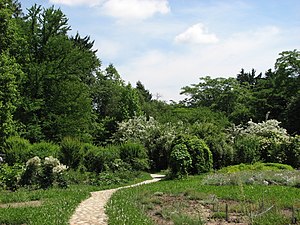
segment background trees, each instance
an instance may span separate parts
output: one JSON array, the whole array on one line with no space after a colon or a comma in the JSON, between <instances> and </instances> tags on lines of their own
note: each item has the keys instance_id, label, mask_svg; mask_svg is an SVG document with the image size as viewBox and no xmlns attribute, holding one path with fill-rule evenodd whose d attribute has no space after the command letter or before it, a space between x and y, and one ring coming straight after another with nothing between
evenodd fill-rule
<instances>
[{"instance_id":1,"label":"background trees","mask_svg":"<svg viewBox=\"0 0 300 225\"><path fill-rule=\"evenodd\" d=\"M209 168L217 169L238 162L253 162L258 160L275 161L277 153L282 155L281 161L298 166L299 145L297 136L282 144L267 146L272 153L272 158L261 155L261 135L236 135L233 127L246 126L250 120L258 124L274 119L280 122L287 132L292 135L300 133L300 124L299 119L300 103L300 52L297 50L281 52L275 63L275 69L257 75L254 69L247 73L243 68L235 77L221 78L201 77L199 83L184 87L181 93L188 97L179 103L173 102L169 103L153 99L151 92L138 80L135 87L125 82L112 63L102 70L100 61L93 47L94 43L89 36L82 37L78 32L75 36L69 36L70 27L67 16L59 9L52 7L45 9L36 4L23 14L18 1L4 0L0 2L0 126L0 152L10 152L11 141L24 139L23 143L32 144L53 142L61 145L62 154L60 160L75 169L80 169L80 158L90 159L96 157L93 165L103 161L106 156L102 151L110 144L123 144L130 141L128 151L142 144L141 149L147 153L147 157L143 154L142 161L150 159L151 169L167 169L176 155L183 152L188 162L191 157L191 169L185 170L190 173L199 173L201 166L209 161ZM76 146L66 147L67 140L87 143L84 148ZM28 152L20 147L15 152L20 153L23 162L27 160ZM97 169L87 166L89 162L85 162L82 166L98 172L102 171L105 166ZM204 161L201 155L203 151L211 153ZM108 164L113 168L123 159L118 156L115 164ZM125 164L134 164L132 160L125 157ZM191 144L178 137L186 135ZM203 150L194 150L195 145ZM74 163L67 162L74 157ZM194 163L198 157L200 163ZM43 153L43 148L37 148ZM181 143L174 142L181 139ZM98 148L92 144L103 147ZM85 156L85 151L90 153Z\"/></svg>"}]
</instances>

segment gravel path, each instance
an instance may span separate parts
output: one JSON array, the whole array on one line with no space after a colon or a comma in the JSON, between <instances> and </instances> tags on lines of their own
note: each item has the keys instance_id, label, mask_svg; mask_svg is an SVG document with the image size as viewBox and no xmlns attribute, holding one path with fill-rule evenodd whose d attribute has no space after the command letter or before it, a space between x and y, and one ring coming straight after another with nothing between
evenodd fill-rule
<instances>
[{"instance_id":1,"label":"gravel path","mask_svg":"<svg viewBox=\"0 0 300 225\"><path fill-rule=\"evenodd\" d=\"M80 203L80 205L76 208L75 212L71 218L69 222L70 222L70 225L107 225L107 223L108 219L106 214L105 213L105 206L108 201L114 192L115 192L120 189L132 187L145 184L156 182L160 180L165 176L163 175L151 174L152 180L147 180L140 183L123 187L119 187L119 188L100 191L95 192L91 192L91 197L87 199Z\"/></svg>"}]
</instances>

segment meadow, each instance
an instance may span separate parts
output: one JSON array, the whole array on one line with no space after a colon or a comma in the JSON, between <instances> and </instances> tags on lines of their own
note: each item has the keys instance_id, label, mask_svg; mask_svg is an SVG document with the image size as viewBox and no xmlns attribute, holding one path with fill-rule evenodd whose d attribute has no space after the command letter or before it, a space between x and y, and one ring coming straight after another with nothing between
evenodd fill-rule
<instances>
[{"instance_id":1,"label":"meadow","mask_svg":"<svg viewBox=\"0 0 300 225\"><path fill-rule=\"evenodd\" d=\"M140 182L143 180L151 179L150 175L142 172L137 178L125 180L122 182L112 184L108 184L104 182L102 184L94 185L74 184L64 189L58 187L54 187L44 190L42 189L32 190L25 188L21 188L14 192L6 190L0 190L0 224L3 225L56 225L70 224L68 222L71 216L74 212L79 203L90 196L90 192L114 188L121 186L128 185Z\"/></svg>"},{"instance_id":2,"label":"meadow","mask_svg":"<svg viewBox=\"0 0 300 225\"><path fill-rule=\"evenodd\" d=\"M107 212L109 216L109 224L190 224L268 224L272 225L293 224L299 224L300 216L300 206L299 171L279 170L275 171L265 170L260 171L247 171L251 176L254 177L259 175L261 180L266 182L259 183L258 181L250 184L244 177L238 175L246 173L246 171L240 171L232 173L217 173L200 175L188 177L180 180L165 180L154 184L146 185L141 187L122 190L114 194L107 207ZM277 179L280 174L287 180L294 180L294 183L276 183L274 177ZM234 173L237 183L225 178L231 177ZM215 183L215 180L224 179L224 182Z\"/></svg>"}]
</instances>

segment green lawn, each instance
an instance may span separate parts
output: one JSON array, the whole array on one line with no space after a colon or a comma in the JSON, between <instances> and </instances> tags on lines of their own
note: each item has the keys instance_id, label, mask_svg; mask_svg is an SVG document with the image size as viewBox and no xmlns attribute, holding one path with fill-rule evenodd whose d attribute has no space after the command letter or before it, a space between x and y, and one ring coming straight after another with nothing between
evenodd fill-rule
<instances>
[{"instance_id":1,"label":"green lawn","mask_svg":"<svg viewBox=\"0 0 300 225\"><path fill-rule=\"evenodd\" d=\"M15 192L5 191L0 191L0 224L11 225L19 225L23 224L30 225L61 225L68 224L69 219L80 202L90 196L90 192L100 190L114 188L118 186L122 186L140 182L141 180L151 179L149 174L142 173L139 177L126 183L121 183L117 185L103 186L77 185L72 185L66 189L53 188L46 190L31 190L21 189ZM31 206L27 206L9 207L10 208L5 207L9 203L15 203L22 204L26 202L30 204L34 201Z\"/></svg>"}]
</instances>

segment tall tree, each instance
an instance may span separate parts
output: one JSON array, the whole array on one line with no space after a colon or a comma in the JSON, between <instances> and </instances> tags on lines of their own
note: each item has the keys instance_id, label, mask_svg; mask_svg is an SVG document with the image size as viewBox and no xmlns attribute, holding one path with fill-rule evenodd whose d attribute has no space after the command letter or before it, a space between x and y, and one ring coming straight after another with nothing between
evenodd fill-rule
<instances>
[{"instance_id":1,"label":"tall tree","mask_svg":"<svg viewBox=\"0 0 300 225\"><path fill-rule=\"evenodd\" d=\"M18 77L22 76L22 72L19 65L15 62L14 58L10 57L9 53L6 52L1 52L0 59L0 148L2 147L6 139L10 136L16 134L16 121L14 121L13 115L17 107L19 96L17 80Z\"/></svg>"}]
</instances>

